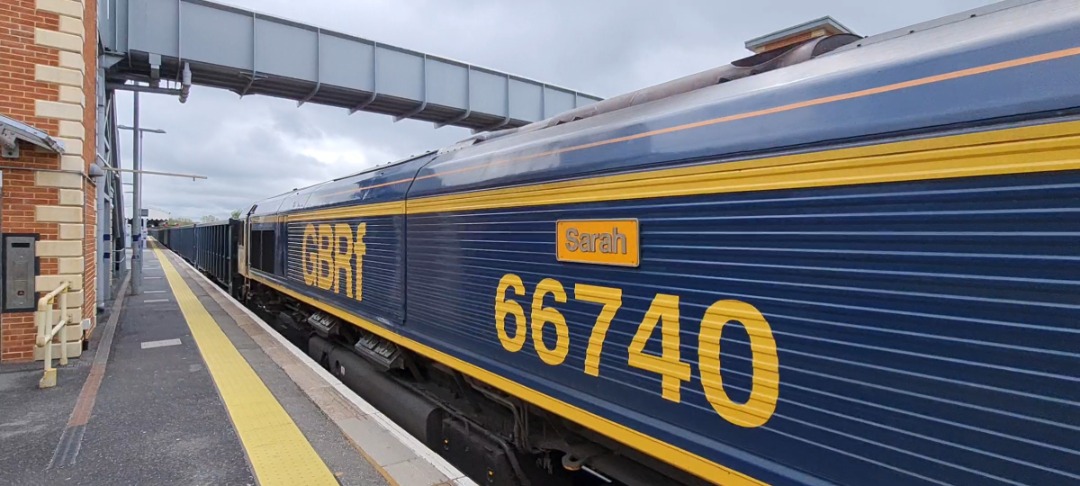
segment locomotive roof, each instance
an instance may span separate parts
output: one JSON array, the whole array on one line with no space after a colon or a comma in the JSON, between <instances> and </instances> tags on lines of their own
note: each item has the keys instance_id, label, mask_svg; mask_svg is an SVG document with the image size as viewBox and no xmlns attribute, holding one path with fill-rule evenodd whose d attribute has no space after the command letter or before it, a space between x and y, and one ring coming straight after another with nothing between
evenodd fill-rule
<instances>
[{"instance_id":1,"label":"locomotive roof","mask_svg":"<svg viewBox=\"0 0 1080 486\"><path fill-rule=\"evenodd\" d=\"M1075 91L1056 85L1040 95L1017 89L1018 76L1030 79L1033 74L1001 69L985 76L968 76L960 81L902 89L874 97L864 94L884 86L951 75L947 74L1080 45L1080 11L1068 0L1013 0L861 39L805 62L578 119L548 120L521 128L471 137L454 146L295 191L261 202L257 214L347 203L362 191L371 201L408 195L420 197L447 192L579 177L615 170L629 170L664 161L746 156L764 151L803 150L817 143L914 130L937 125L961 124L987 118L1015 115L1024 110L1080 107ZM984 85L1010 88L1000 96L977 96ZM291 198L294 204L273 204ZM1042 62L1038 69L1054 68ZM372 174L382 174L377 182Z\"/></svg>"}]
</instances>

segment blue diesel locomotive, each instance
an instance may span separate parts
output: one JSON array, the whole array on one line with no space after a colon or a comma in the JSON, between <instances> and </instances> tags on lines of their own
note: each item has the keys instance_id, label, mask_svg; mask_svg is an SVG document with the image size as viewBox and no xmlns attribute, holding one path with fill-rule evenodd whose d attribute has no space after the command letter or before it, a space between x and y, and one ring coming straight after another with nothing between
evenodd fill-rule
<instances>
[{"instance_id":1,"label":"blue diesel locomotive","mask_svg":"<svg viewBox=\"0 0 1080 486\"><path fill-rule=\"evenodd\" d=\"M554 484L568 471L587 469L626 484L1080 484L1080 56L1080 4L1076 0L1012 1L869 38L825 37L612 99L521 128L478 134L454 146L257 202L244 214L236 244L239 296L306 335L309 352L436 450L449 457L480 452L462 468L486 484Z\"/></svg>"}]
</instances>

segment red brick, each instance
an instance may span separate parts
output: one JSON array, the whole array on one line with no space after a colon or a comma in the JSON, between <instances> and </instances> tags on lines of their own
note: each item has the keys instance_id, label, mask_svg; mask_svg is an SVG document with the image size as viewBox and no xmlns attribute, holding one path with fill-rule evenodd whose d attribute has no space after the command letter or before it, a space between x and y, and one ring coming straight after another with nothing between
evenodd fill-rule
<instances>
[{"instance_id":1,"label":"red brick","mask_svg":"<svg viewBox=\"0 0 1080 486\"><path fill-rule=\"evenodd\" d=\"M14 118L55 136L59 130L59 120L42 118L35 115L35 100L59 100L59 86L34 80L36 65L59 65L59 54L56 49L33 45L35 28L58 30L59 15L36 10L35 0L0 0L0 114ZM59 169L60 157L27 144L21 144L21 158L4 162L4 190L0 197L0 232L37 234L40 240L56 240L59 234L57 224L35 222L35 205L58 205L58 189L34 187L36 169ZM9 313L0 315L0 361L24 361L32 359L35 332L33 313ZM96 214L95 186L85 182L82 189L88 198L84 210L85 239L84 256L87 263L84 274L84 316L93 318L95 312L96 256L96 240L93 236ZM83 159L88 163L94 160L95 130L94 95L96 91L96 77L84 76L83 90L88 101L82 115L85 129ZM57 258L42 258L39 263L40 273L45 275L58 273ZM84 32L97 32L96 16L90 14L84 20ZM96 36L85 36L83 52L96 52ZM96 56L84 56L86 73L96 72ZM97 12L97 0L86 0L85 12Z\"/></svg>"}]
</instances>

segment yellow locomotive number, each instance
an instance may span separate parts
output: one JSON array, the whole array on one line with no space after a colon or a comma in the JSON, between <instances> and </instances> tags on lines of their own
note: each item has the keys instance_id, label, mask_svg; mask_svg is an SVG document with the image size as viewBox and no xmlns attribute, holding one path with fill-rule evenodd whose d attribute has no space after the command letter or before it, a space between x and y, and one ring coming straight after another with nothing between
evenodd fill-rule
<instances>
[{"instance_id":1,"label":"yellow locomotive number","mask_svg":"<svg viewBox=\"0 0 1080 486\"><path fill-rule=\"evenodd\" d=\"M526 317L523 309L518 302L506 299L507 290L512 289L515 295L525 296L525 287L520 277L513 274L506 274L500 280L496 294L495 303L495 319L498 336L501 344L507 351L516 352L523 348L526 337ZM511 338L506 329L506 318L508 314L514 315L514 334Z\"/></svg>"},{"instance_id":2,"label":"yellow locomotive number","mask_svg":"<svg viewBox=\"0 0 1080 486\"><path fill-rule=\"evenodd\" d=\"M548 278L543 280L537 285L532 302L531 327L534 346L539 356L544 363L554 366L562 363L569 351L569 333L565 318L559 311L553 308L543 306L545 296L551 294L556 303L566 303L566 293L561 283L556 280ZM550 323L556 332L556 342L554 348L547 348L543 339L543 333L545 326Z\"/></svg>"},{"instance_id":3,"label":"yellow locomotive number","mask_svg":"<svg viewBox=\"0 0 1080 486\"><path fill-rule=\"evenodd\" d=\"M750 428L764 426L775 412L779 396L779 361L776 343L770 326L758 309L748 303L736 300L719 300L707 309L701 322L698 335L698 369L706 399L721 417L734 425ZM534 289L528 321L522 304L507 298L508 291L519 297L527 295L526 285L518 275L506 274L498 282L495 299L495 325L500 343L507 351L517 352L524 348L527 334L531 334L538 357L546 364L556 366L564 363L569 352L569 329L565 316L555 308L545 306L545 300L550 295L555 304L566 304L567 296L561 281L546 277ZM680 404L682 384L692 379L692 363L682 361L681 342L680 299L677 295L657 293L651 302L627 349L627 364L631 367L659 374L661 378L661 397ZM751 397L744 403L735 403L724 390L720 364L721 357L720 340L724 326L732 322L739 322L749 334L752 357ZM584 373L598 378L604 344L611 324L623 301L623 289L578 283L573 286L573 299L602 305L592 329L585 352ZM647 344L655 335L659 326L660 355L645 351ZM543 338L545 329L550 326L555 331L555 346L548 348ZM507 316L513 316L514 327L512 336L507 330Z\"/></svg>"},{"instance_id":4,"label":"yellow locomotive number","mask_svg":"<svg viewBox=\"0 0 1080 486\"><path fill-rule=\"evenodd\" d=\"M748 428L761 426L771 417L777 405L779 390L779 366L776 343L769 325L758 309L747 303L735 300L721 300L709 307L702 320L698 349L701 378L706 397L716 412L731 423ZM752 381L750 397L747 402L740 404L733 402L724 390L720 370L720 340L724 326L734 320L742 323L749 337L752 356Z\"/></svg>"},{"instance_id":5,"label":"yellow locomotive number","mask_svg":"<svg viewBox=\"0 0 1080 486\"><path fill-rule=\"evenodd\" d=\"M622 290L617 288L580 284L576 284L574 288L574 299L603 305L590 336L586 353L584 372L592 376L599 376L599 364L604 341L611 322L622 303Z\"/></svg>"},{"instance_id":6,"label":"yellow locomotive number","mask_svg":"<svg viewBox=\"0 0 1080 486\"><path fill-rule=\"evenodd\" d=\"M657 294L633 338L628 350L628 364L633 367L660 374L662 378L661 386L663 398L677 403L681 402L681 381L690 381L691 369L690 364L680 361L680 333L679 300L678 296L666 294ZM659 321L661 328L661 344L662 354L657 356L643 352L646 345L653 333Z\"/></svg>"}]
</instances>

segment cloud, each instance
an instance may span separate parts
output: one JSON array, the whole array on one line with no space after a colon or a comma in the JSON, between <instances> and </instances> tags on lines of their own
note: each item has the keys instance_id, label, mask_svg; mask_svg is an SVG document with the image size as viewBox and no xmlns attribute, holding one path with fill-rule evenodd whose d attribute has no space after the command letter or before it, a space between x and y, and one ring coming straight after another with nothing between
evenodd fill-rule
<instances>
[{"instance_id":1,"label":"cloud","mask_svg":"<svg viewBox=\"0 0 1080 486\"><path fill-rule=\"evenodd\" d=\"M750 54L742 47L745 40L827 14L866 36L993 2L986 0L911 0L900 2L766 0L738 3L701 0L667 4L620 0L520 2L483 2L472 0L363 1L333 0L229 0L224 3L391 44L479 65L607 97L721 65ZM436 130L430 123L407 120L395 124L391 117L364 113L349 115L346 110L263 97L244 97L226 91L195 87L186 104L164 95L141 95L142 125L167 130L167 135L145 134L145 169L206 175L209 179L198 181L145 175L144 205L195 219L208 214L222 217L257 200L449 144L468 136L467 130L449 127ZM121 93L118 102L121 123L131 125L131 93ZM130 131L120 140L126 167L131 167Z\"/></svg>"}]
</instances>

